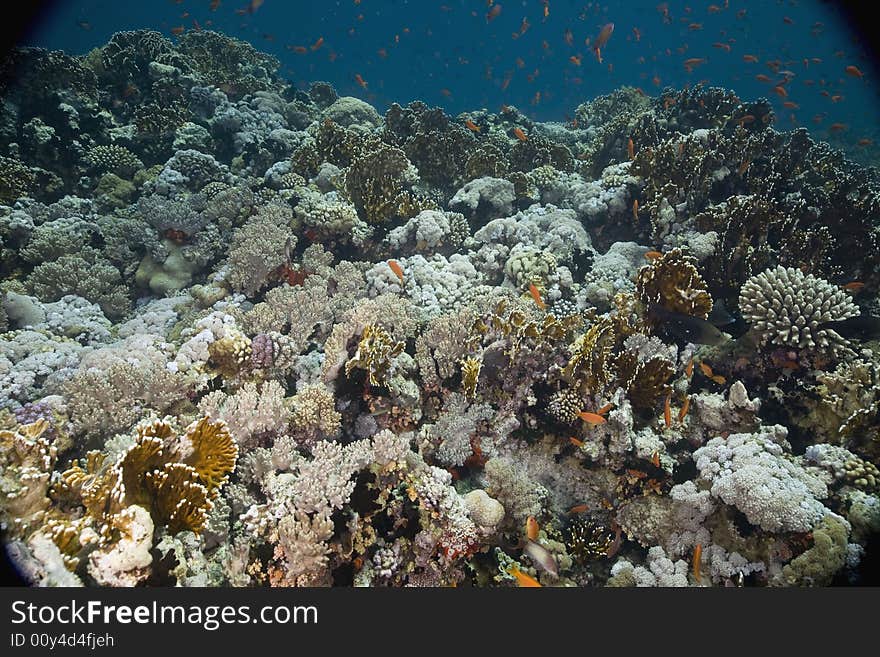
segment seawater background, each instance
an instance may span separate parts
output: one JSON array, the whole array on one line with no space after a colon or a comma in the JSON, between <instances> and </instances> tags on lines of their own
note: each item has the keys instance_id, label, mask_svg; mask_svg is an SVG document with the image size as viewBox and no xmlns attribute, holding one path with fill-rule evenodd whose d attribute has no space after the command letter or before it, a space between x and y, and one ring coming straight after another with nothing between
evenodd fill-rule
<instances>
[{"instance_id":1,"label":"seawater background","mask_svg":"<svg viewBox=\"0 0 880 657\"><path fill-rule=\"evenodd\" d=\"M170 30L177 27L215 29L251 42L256 48L279 57L285 77L304 88L315 79L329 81L342 94L361 96L384 111L390 103L417 100L442 107L451 114L482 108L497 111L502 104L515 105L537 121L562 121L573 115L578 104L624 85L634 85L653 95L666 86L679 87L701 81L735 90L744 99L768 97L779 115L776 128L784 130L801 124L863 163L880 163L880 72L839 5L812 0L777 2L710 1L665 3L634 1L603 3L568 0L500 0L501 13L489 22L487 0L344 0L335 1L267 0L252 13L245 12L251 0L223 0L214 12L210 0L154 0L135 2L112 0L68 0L48 9L23 42L80 55L102 44L117 30L151 28L174 38ZM772 85L754 79L761 72L775 81L782 79L765 64L780 59L780 68L795 73L785 100L772 93ZM602 52L602 65L584 41L595 37L607 21L616 24L613 35ZM856 65L865 75L860 80L844 73L847 65ZM689 73L682 63L689 58L707 59ZM759 63L744 63L744 54L757 55ZM784 100L799 104L799 109L784 108ZM367 90L357 84L356 73L367 82ZM828 130L834 123L845 124L845 130ZM711 44L728 43L730 53ZM572 55L581 57L580 67L569 60ZM566 30L571 31L572 45L566 44ZM524 18L530 26L520 35ZM843 96L837 103L829 96Z\"/></svg>"}]
</instances>

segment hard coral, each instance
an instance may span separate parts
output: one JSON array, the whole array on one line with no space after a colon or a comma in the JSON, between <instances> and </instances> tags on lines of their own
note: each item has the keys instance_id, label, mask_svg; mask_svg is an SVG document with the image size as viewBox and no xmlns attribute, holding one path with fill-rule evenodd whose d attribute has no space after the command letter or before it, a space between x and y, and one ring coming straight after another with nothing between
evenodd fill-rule
<instances>
[{"instance_id":1,"label":"hard coral","mask_svg":"<svg viewBox=\"0 0 880 657\"><path fill-rule=\"evenodd\" d=\"M647 306L657 304L671 311L705 319L711 311L713 303L705 282L695 266L695 259L676 247L639 270L636 285L636 293L639 300Z\"/></svg>"},{"instance_id":2,"label":"hard coral","mask_svg":"<svg viewBox=\"0 0 880 657\"><path fill-rule=\"evenodd\" d=\"M794 347L811 351L823 351L838 355L848 350L845 339L825 324L860 315L859 309L850 299L847 293L824 280L796 269L779 266L751 277L743 286L740 295L740 308L743 316L758 334L762 344L771 344Z\"/></svg>"}]
</instances>

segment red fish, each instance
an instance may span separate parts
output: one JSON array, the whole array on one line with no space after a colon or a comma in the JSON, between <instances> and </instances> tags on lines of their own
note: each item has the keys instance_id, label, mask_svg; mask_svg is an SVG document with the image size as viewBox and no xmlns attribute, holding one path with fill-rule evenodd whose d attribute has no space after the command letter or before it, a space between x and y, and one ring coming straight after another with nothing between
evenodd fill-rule
<instances>
[{"instance_id":1,"label":"red fish","mask_svg":"<svg viewBox=\"0 0 880 657\"><path fill-rule=\"evenodd\" d=\"M845 67L845 72L849 75L855 77L862 78L864 74L860 69L853 65Z\"/></svg>"},{"instance_id":2,"label":"red fish","mask_svg":"<svg viewBox=\"0 0 880 657\"><path fill-rule=\"evenodd\" d=\"M489 10L486 15L487 23L490 22L500 15L502 9L502 5L498 4L494 4Z\"/></svg>"},{"instance_id":3,"label":"red fish","mask_svg":"<svg viewBox=\"0 0 880 657\"><path fill-rule=\"evenodd\" d=\"M367 89L367 83L362 77L359 73L355 75L355 80L359 86L360 86L364 89Z\"/></svg>"}]
</instances>

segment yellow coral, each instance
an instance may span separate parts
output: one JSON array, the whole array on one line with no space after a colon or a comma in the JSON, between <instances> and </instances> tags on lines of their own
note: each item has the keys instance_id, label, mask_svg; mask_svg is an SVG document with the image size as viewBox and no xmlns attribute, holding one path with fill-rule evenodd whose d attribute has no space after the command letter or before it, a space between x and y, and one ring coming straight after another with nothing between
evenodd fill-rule
<instances>
[{"instance_id":1,"label":"yellow coral","mask_svg":"<svg viewBox=\"0 0 880 657\"><path fill-rule=\"evenodd\" d=\"M614 329L614 324L612 319L608 317L602 317L597 321L581 336L576 340L571 349L572 355L567 365L563 370L563 376L569 381L590 391L596 392L606 385L611 379L613 375L611 368L611 357L618 338Z\"/></svg>"},{"instance_id":2,"label":"yellow coral","mask_svg":"<svg viewBox=\"0 0 880 657\"><path fill-rule=\"evenodd\" d=\"M366 370L369 383L374 386L387 385L392 364L391 360L400 354L406 345L402 342L393 342L390 334L380 326L371 324L366 326L363 331L355 354L345 365L345 376L350 376L352 370L356 368Z\"/></svg>"},{"instance_id":3,"label":"yellow coral","mask_svg":"<svg viewBox=\"0 0 880 657\"><path fill-rule=\"evenodd\" d=\"M671 311L706 319L711 311L713 303L705 282L694 265L695 259L686 255L681 249L675 248L639 270L636 285L636 293L640 301L647 306L657 304Z\"/></svg>"},{"instance_id":4,"label":"yellow coral","mask_svg":"<svg viewBox=\"0 0 880 657\"><path fill-rule=\"evenodd\" d=\"M480 371L482 366L482 362L479 358L471 357L467 357L461 360L462 385L465 395L470 399L474 399L476 395L476 389Z\"/></svg>"},{"instance_id":5,"label":"yellow coral","mask_svg":"<svg viewBox=\"0 0 880 657\"><path fill-rule=\"evenodd\" d=\"M225 336L209 344L208 349L211 364L220 375L226 378L232 378L236 376L247 366L251 358L251 342L249 338L238 331Z\"/></svg>"}]
</instances>

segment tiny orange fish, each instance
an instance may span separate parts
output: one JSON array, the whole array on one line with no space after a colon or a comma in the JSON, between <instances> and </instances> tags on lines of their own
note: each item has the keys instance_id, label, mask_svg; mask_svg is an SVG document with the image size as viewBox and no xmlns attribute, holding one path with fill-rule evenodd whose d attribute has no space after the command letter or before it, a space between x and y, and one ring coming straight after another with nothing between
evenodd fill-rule
<instances>
[{"instance_id":1,"label":"tiny orange fish","mask_svg":"<svg viewBox=\"0 0 880 657\"><path fill-rule=\"evenodd\" d=\"M586 504L581 504L574 506L569 510L569 514L575 514L584 513L589 510L589 506Z\"/></svg>"},{"instance_id":2,"label":"tiny orange fish","mask_svg":"<svg viewBox=\"0 0 880 657\"><path fill-rule=\"evenodd\" d=\"M534 283L529 283L529 292L539 309L544 310L546 309L546 305L541 296L540 292Z\"/></svg>"},{"instance_id":3,"label":"tiny orange fish","mask_svg":"<svg viewBox=\"0 0 880 657\"><path fill-rule=\"evenodd\" d=\"M707 364L703 362L700 362L699 365L701 372L707 377L712 377L713 373L712 368Z\"/></svg>"},{"instance_id":4,"label":"tiny orange fish","mask_svg":"<svg viewBox=\"0 0 880 657\"><path fill-rule=\"evenodd\" d=\"M608 412L614 408L614 404L611 403L606 404L596 411L596 414L603 416L605 416Z\"/></svg>"},{"instance_id":5,"label":"tiny orange fish","mask_svg":"<svg viewBox=\"0 0 880 657\"><path fill-rule=\"evenodd\" d=\"M170 29L170 31L173 35L178 36L184 32L185 31L185 27L181 25L182 26L177 26Z\"/></svg>"},{"instance_id":6,"label":"tiny orange fish","mask_svg":"<svg viewBox=\"0 0 880 657\"><path fill-rule=\"evenodd\" d=\"M740 126L751 123L755 121L755 116L750 114L742 116L737 122L738 122Z\"/></svg>"},{"instance_id":7,"label":"tiny orange fish","mask_svg":"<svg viewBox=\"0 0 880 657\"><path fill-rule=\"evenodd\" d=\"M688 363L685 369L685 373L688 378L691 378L693 373L694 360L695 359L691 358Z\"/></svg>"},{"instance_id":8,"label":"tiny orange fish","mask_svg":"<svg viewBox=\"0 0 880 657\"><path fill-rule=\"evenodd\" d=\"M315 43L310 46L311 51L316 51L323 45L324 41L323 35L317 39Z\"/></svg>"},{"instance_id":9,"label":"tiny orange fish","mask_svg":"<svg viewBox=\"0 0 880 657\"><path fill-rule=\"evenodd\" d=\"M689 72L696 66L703 64L707 61L705 58L689 58L684 61L683 64L686 70Z\"/></svg>"},{"instance_id":10,"label":"tiny orange fish","mask_svg":"<svg viewBox=\"0 0 880 657\"><path fill-rule=\"evenodd\" d=\"M569 437L569 442L573 445L577 447L580 447L584 445L584 442L574 437Z\"/></svg>"},{"instance_id":11,"label":"tiny orange fish","mask_svg":"<svg viewBox=\"0 0 880 657\"><path fill-rule=\"evenodd\" d=\"M744 62L751 63L756 63L759 61L757 57L753 55L749 54L745 54L742 58Z\"/></svg>"},{"instance_id":12,"label":"tiny orange fish","mask_svg":"<svg viewBox=\"0 0 880 657\"><path fill-rule=\"evenodd\" d=\"M359 73L354 75L355 79L355 80L359 86L360 86L364 89L367 89L368 84L367 83Z\"/></svg>"},{"instance_id":13,"label":"tiny orange fish","mask_svg":"<svg viewBox=\"0 0 880 657\"><path fill-rule=\"evenodd\" d=\"M525 573L524 573L514 566L512 566L508 571L517 581L519 587L543 587L536 579ZM500 8L500 4L495 6Z\"/></svg>"},{"instance_id":14,"label":"tiny orange fish","mask_svg":"<svg viewBox=\"0 0 880 657\"><path fill-rule=\"evenodd\" d=\"M694 550L692 562L693 572L694 579L699 583L701 580L701 571L702 549L702 544L697 544Z\"/></svg>"},{"instance_id":15,"label":"tiny orange fish","mask_svg":"<svg viewBox=\"0 0 880 657\"><path fill-rule=\"evenodd\" d=\"M632 139L633 138L629 138L627 144L627 153L630 160L633 160L635 155L634 148L634 143Z\"/></svg>"},{"instance_id":16,"label":"tiny orange fish","mask_svg":"<svg viewBox=\"0 0 880 657\"><path fill-rule=\"evenodd\" d=\"M632 212L634 221L638 223L638 216L639 204L637 199L634 199L632 207Z\"/></svg>"},{"instance_id":17,"label":"tiny orange fish","mask_svg":"<svg viewBox=\"0 0 880 657\"><path fill-rule=\"evenodd\" d=\"M477 125L470 119L466 119L465 122L465 126L471 131L479 133L482 129Z\"/></svg>"},{"instance_id":18,"label":"tiny orange fish","mask_svg":"<svg viewBox=\"0 0 880 657\"><path fill-rule=\"evenodd\" d=\"M837 132L844 131L849 127L845 124L841 123L835 123L828 127L830 132Z\"/></svg>"},{"instance_id":19,"label":"tiny orange fish","mask_svg":"<svg viewBox=\"0 0 880 657\"><path fill-rule=\"evenodd\" d=\"M596 413L585 411L581 411L583 412L578 413L578 418L579 417L586 422L593 425L597 425L606 423L607 421L604 417Z\"/></svg>"},{"instance_id":20,"label":"tiny orange fish","mask_svg":"<svg viewBox=\"0 0 880 657\"><path fill-rule=\"evenodd\" d=\"M671 409L670 405L671 401L671 392L666 397L664 404L664 418L665 424L667 428L671 427L672 420L671 419Z\"/></svg>"},{"instance_id":21,"label":"tiny orange fish","mask_svg":"<svg viewBox=\"0 0 880 657\"><path fill-rule=\"evenodd\" d=\"M404 280L404 273L402 268L399 263L395 260L388 260L387 263L389 267L392 271L399 279L402 284Z\"/></svg>"},{"instance_id":22,"label":"tiny orange fish","mask_svg":"<svg viewBox=\"0 0 880 657\"><path fill-rule=\"evenodd\" d=\"M678 422L681 423L687 415L689 409L690 403L690 396L687 396L678 414Z\"/></svg>"},{"instance_id":23,"label":"tiny orange fish","mask_svg":"<svg viewBox=\"0 0 880 657\"><path fill-rule=\"evenodd\" d=\"M749 167L751 163L749 160L745 160L738 168L738 175L743 176L741 175L745 174Z\"/></svg>"},{"instance_id":24,"label":"tiny orange fish","mask_svg":"<svg viewBox=\"0 0 880 657\"><path fill-rule=\"evenodd\" d=\"M537 521L533 516L529 515L526 521L526 535L528 539L533 541L537 540L539 531L539 526Z\"/></svg>"},{"instance_id":25,"label":"tiny orange fish","mask_svg":"<svg viewBox=\"0 0 880 657\"><path fill-rule=\"evenodd\" d=\"M772 78L764 74L759 74L755 76L756 77L754 78L760 82L768 83L772 81Z\"/></svg>"},{"instance_id":26,"label":"tiny orange fish","mask_svg":"<svg viewBox=\"0 0 880 657\"><path fill-rule=\"evenodd\" d=\"M652 261L657 259L663 257L663 253L655 250L648 250L644 255L645 259Z\"/></svg>"},{"instance_id":27,"label":"tiny orange fish","mask_svg":"<svg viewBox=\"0 0 880 657\"><path fill-rule=\"evenodd\" d=\"M661 464L660 462L659 451L655 451L652 456L651 461L652 465L655 467L659 468Z\"/></svg>"},{"instance_id":28,"label":"tiny orange fish","mask_svg":"<svg viewBox=\"0 0 880 657\"><path fill-rule=\"evenodd\" d=\"M853 281L843 285L842 288L849 291L854 292L859 292L865 288L865 283L858 281Z\"/></svg>"},{"instance_id":29,"label":"tiny orange fish","mask_svg":"<svg viewBox=\"0 0 880 657\"><path fill-rule=\"evenodd\" d=\"M724 376L720 375L711 375L710 379L717 384L722 385L726 384L726 379Z\"/></svg>"},{"instance_id":30,"label":"tiny orange fish","mask_svg":"<svg viewBox=\"0 0 880 657\"><path fill-rule=\"evenodd\" d=\"M518 127L514 127L513 132L517 139L524 142L528 140L528 136L524 133L522 129Z\"/></svg>"},{"instance_id":31,"label":"tiny orange fish","mask_svg":"<svg viewBox=\"0 0 880 657\"><path fill-rule=\"evenodd\" d=\"M582 60L580 56L576 55L573 55L569 57L569 61L577 66L581 66L581 64Z\"/></svg>"},{"instance_id":32,"label":"tiny orange fish","mask_svg":"<svg viewBox=\"0 0 880 657\"><path fill-rule=\"evenodd\" d=\"M845 67L845 72L849 75L855 77L862 78L864 74L860 69L853 65Z\"/></svg>"}]
</instances>

